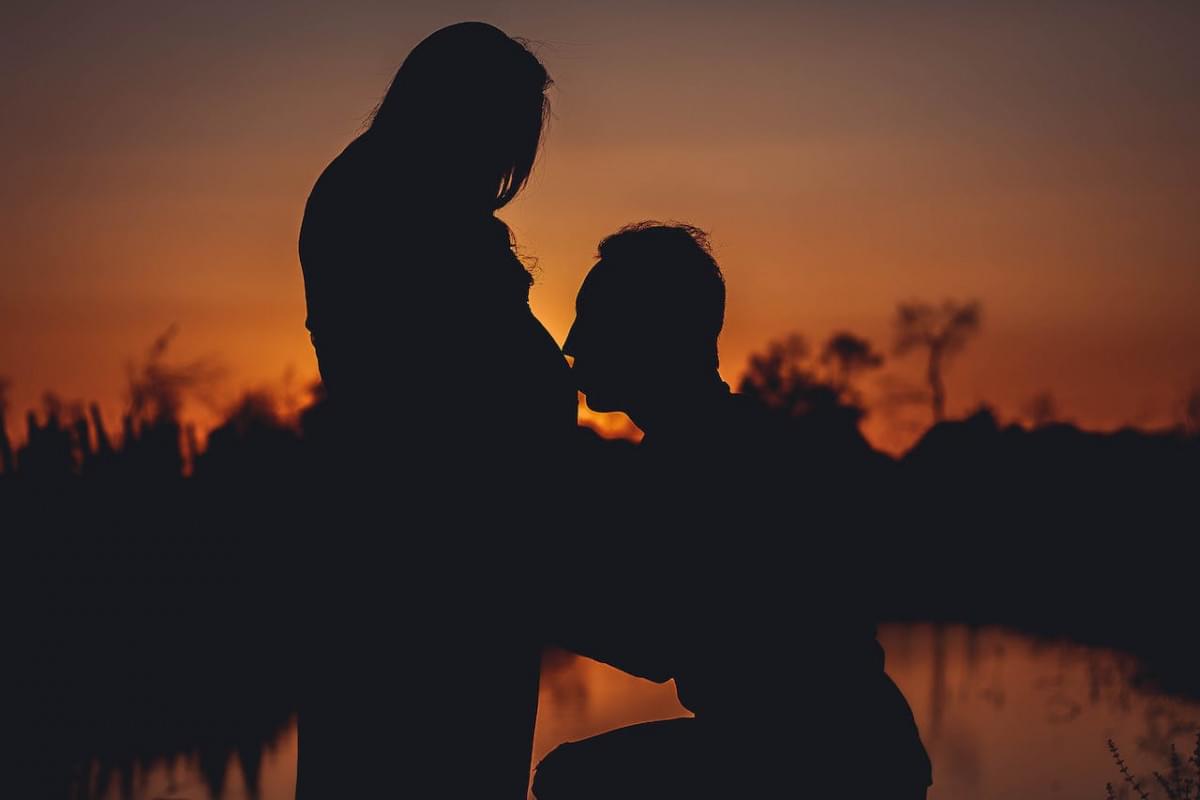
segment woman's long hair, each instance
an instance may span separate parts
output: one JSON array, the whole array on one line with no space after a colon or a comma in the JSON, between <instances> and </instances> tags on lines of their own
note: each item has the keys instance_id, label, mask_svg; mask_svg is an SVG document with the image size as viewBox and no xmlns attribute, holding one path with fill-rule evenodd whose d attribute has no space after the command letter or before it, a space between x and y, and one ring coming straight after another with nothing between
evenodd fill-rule
<instances>
[{"instance_id":1,"label":"woman's long hair","mask_svg":"<svg viewBox=\"0 0 1200 800\"><path fill-rule=\"evenodd\" d=\"M387 92L370 117L369 134L397 166L406 190L493 211L507 204L529 180L549 112L547 91L552 82L545 68L524 43L483 22L465 22L439 29L416 46L399 68Z\"/></svg>"}]
</instances>

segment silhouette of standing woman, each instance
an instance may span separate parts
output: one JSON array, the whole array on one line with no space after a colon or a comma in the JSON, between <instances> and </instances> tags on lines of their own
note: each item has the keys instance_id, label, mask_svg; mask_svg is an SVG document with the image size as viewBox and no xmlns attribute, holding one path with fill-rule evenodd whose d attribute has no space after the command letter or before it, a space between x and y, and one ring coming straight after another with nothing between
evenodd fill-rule
<instances>
[{"instance_id":1,"label":"silhouette of standing woman","mask_svg":"<svg viewBox=\"0 0 1200 800\"><path fill-rule=\"evenodd\" d=\"M540 641L531 628L533 609L517 533L540 529L528 502L531 487L551 497L542 476L575 432L576 394L562 353L527 305L531 277L513 251L509 229L493 215L520 192L532 171L547 113L548 73L524 44L483 23L460 23L435 32L410 52L364 131L323 171L308 200L299 241L310 330L336 431L311 489L304 613L299 617L303 658L297 795L302 799L371 796L526 797L536 705Z\"/></svg>"}]
</instances>

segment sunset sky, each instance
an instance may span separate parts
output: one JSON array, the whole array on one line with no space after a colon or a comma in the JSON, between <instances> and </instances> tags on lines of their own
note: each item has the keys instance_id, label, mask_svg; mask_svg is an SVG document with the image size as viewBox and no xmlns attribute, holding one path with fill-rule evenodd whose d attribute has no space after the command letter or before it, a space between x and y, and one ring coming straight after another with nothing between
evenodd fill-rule
<instances>
[{"instance_id":1,"label":"sunset sky","mask_svg":"<svg viewBox=\"0 0 1200 800\"><path fill-rule=\"evenodd\" d=\"M728 282L729 306L722 346L723 375L736 382L750 353L783 333L800 332L817 344L834 329L853 329L890 354L892 315L898 300L979 299L984 309L981 333L948 369L948 411L957 416L986 401L1011 420L1037 392L1052 392L1064 416L1088 427L1170 424L1200 371L1200 5L1194 2L752 2L320 3L47 2L4 11L0 21L0 165L0 374L11 379L9 428L50 389L67 401L97 399L114 425L124 401L125 365L176 322L175 358L219 361L227 375L208 400L216 411L246 388L301 386L317 374L306 332L296 238L306 196L321 169L354 137L409 49L434 29L462 19L482 19L532 41L556 81L549 137L529 190L502 214L539 267L532 308L561 343L572 320L574 294L604 234L643 217L683 220L709 230ZM896 448L929 413L916 407L897 417L876 408L868 424L873 441ZM885 364L888 381L920 382L922 361L913 354ZM884 394L882 374L862 381L868 400ZM188 413L198 420L217 413L196 403Z\"/></svg>"}]
</instances>

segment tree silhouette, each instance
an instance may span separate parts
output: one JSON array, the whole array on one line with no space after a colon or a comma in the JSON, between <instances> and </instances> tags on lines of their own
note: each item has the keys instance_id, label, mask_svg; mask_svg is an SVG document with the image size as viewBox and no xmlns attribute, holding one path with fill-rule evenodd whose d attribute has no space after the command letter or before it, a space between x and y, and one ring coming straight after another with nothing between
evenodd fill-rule
<instances>
[{"instance_id":1,"label":"tree silhouette","mask_svg":"<svg viewBox=\"0 0 1200 800\"><path fill-rule=\"evenodd\" d=\"M15 470L15 465L13 449L7 431L7 394L10 383L8 378L0 375L0 474L12 474Z\"/></svg>"},{"instance_id":2,"label":"tree silhouette","mask_svg":"<svg viewBox=\"0 0 1200 800\"><path fill-rule=\"evenodd\" d=\"M1043 391L1036 394L1025 404L1024 411L1035 429L1044 427L1059 419L1059 413L1058 404L1051 392Z\"/></svg>"},{"instance_id":3,"label":"tree silhouette","mask_svg":"<svg viewBox=\"0 0 1200 800\"><path fill-rule=\"evenodd\" d=\"M837 387L818 378L810 364L811 351L806 340L800 334L791 334L781 339L770 341L764 353L751 355L746 372L739 385L739 392L754 399L766 407L795 417L852 407L861 417L861 409L842 403L842 393Z\"/></svg>"},{"instance_id":4,"label":"tree silhouette","mask_svg":"<svg viewBox=\"0 0 1200 800\"><path fill-rule=\"evenodd\" d=\"M1183 404L1183 417L1184 427L1186 431L1194 435L1200 434L1200 386L1196 386L1185 396Z\"/></svg>"},{"instance_id":5,"label":"tree silhouette","mask_svg":"<svg viewBox=\"0 0 1200 800\"><path fill-rule=\"evenodd\" d=\"M945 418L945 388L943 380L943 369L947 359L962 349L973 335L978 332L981 320L981 306L976 300L960 304L947 299L939 306L918 302L902 303L898 306L895 321L895 354L902 355L920 348L928 349L927 381L930 386L934 419L938 423Z\"/></svg>"},{"instance_id":6,"label":"tree silhouette","mask_svg":"<svg viewBox=\"0 0 1200 800\"><path fill-rule=\"evenodd\" d=\"M873 350L869 341L845 330L833 334L824 346L820 358L821 363L830 367L832 373L831 384L844 394L851 392L853 379L859 373L881 367L885 357Z\"/></svg>"}]
</instances>

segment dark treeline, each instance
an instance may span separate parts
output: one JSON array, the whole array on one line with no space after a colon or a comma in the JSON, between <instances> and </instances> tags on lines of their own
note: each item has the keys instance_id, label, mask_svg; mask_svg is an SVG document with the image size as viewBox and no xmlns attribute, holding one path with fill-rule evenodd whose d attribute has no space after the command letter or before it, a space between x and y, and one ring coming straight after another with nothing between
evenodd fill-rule
<instances>
[{"instance_id":1,"label":"dark treeline","mask_svg":"<svg viewBox=\"0 0 1200 800\"><path fill-rule=\"evenodd\" d=\"M135 375L120 433L109 432L95 406L86 413L51 400L41 414L28 414L25 438L14 443L0 433L0 518L7 555L4 566L14 672L9 723L22 731L18 775L29 782L28 796L97 796L114 783L129 797L136 768L184 755L198 759L213 796L219 796L229 760L238 758L254 793L264 746L284 731L295 710L294 660L301 628L295 577L301 568L299 536L319 525L309 477L333 468L327 408L318 386L298 415L283 415L269 393L246 394L200 447L179 416L185 377L159 363ZM796 446L864 477L838 494L838 502L873 511L854 548L879 589L880 618L994 624L1131 651L1143 659L1146 680L1177 694L1200 697L1200 663L1195 646L1197 567L1195 540L1200 438L1187 429L1097 433L1042 418L1037 426L1004 425L988 410L935 424L899 459L873 449L858 430L865 411L855 380L883 362L867 341L842 332L814 351L796 336L773 344L753 359L737 389L794 430ZM787 517L772 520L781 535L795 538L799 558L820 559L823 528L800 473L773 486L785 486ZM580 474L621 475L638 457L638 446L578 429ZM939 367L934 414L945 412ZM381 416L381 427L420 424Z\"/></svg>"}]
</instances>

